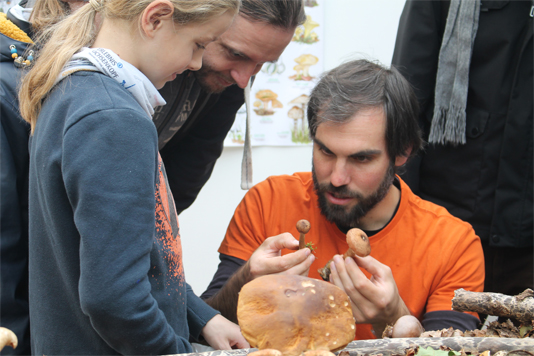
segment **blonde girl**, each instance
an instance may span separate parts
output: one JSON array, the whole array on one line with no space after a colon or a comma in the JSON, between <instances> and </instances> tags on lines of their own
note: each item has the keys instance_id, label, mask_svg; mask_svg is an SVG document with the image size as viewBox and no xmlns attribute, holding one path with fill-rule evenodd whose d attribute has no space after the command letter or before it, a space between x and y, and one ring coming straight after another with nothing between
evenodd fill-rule
<instances>
[{"instance_id":1,"label":"blonde girl","mask_svg":"<svg viewBox=\"0 0 534 356\"><path fill-rule=\"evenodd\" d=\"M189 339L203 338L214 348L248 347L237 326L221 316L198 298L185 281L179 230L172 197L157 148L157 133L151 119L155 107L165 103L156 90L185 70L199 70L204 47L223 33L230 24L239 6L238 0L92 0L43 34L48 39L33 67L25 77L19 95L22 116L31 124L30 152L29 233L29 281L32 354L179 354L193 351Z\"/></svg>"}]
</instances>

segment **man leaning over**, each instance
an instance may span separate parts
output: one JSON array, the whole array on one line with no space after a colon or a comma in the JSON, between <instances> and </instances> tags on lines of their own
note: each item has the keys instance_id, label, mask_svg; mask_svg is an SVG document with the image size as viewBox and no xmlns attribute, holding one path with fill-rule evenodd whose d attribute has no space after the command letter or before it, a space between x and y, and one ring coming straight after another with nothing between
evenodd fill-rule
<instances>
[{"instance_id":1,"label":"man leaning over","mask_svg":"<svg viewBox=\"0 0 534 356\"><path fill-rule=\"evenodd\" d=\"M154 114L154 122L158 130L160 153L165 164L170 186L175 200L177 212L180 213L191 205L212 173L215 163L222 153L223 142L234 121L237 111L244 102L244 89L251 77L259 72L263 63L277 60L291 40L297 26L305 22L304 3L300 0L242 0L240 11L230 28L215 41L207 45L204 55L202 68L195 72L186 71L159 91L168 103Z\"/></svg>"}]
</instances>

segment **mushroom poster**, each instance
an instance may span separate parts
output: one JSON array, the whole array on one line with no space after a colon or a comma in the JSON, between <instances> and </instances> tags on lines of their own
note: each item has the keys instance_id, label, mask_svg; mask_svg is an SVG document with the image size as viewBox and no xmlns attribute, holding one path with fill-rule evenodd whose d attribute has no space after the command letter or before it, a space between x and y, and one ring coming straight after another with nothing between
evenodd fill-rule
<instances>
[{"instance_id":1,"label":"mushroom poster","mask_svg":"<svg viewBox=\"0 0 534 356\"><path fill-rule=\"evenodd\" d=\"M321 5L323 0L304 0L306 16L306 20L304 24L297 27L292 40L276 63L265 63L260 71L256 76L250 91L251 116L249 120L250 139L252 146L284 146L307 145L311 144L306 116L306 107L310 93L324 69L323 62L323 11ZM234 123L223 144L227 147L244 145L246 126L246 108L244 104L238 112Z\"/></svg>"}]
</instances>

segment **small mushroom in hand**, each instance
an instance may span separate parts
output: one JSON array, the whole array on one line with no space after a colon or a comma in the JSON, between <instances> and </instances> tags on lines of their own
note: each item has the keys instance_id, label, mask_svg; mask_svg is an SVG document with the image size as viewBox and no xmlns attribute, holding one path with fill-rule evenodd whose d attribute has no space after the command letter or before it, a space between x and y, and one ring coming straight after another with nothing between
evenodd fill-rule
<instances>
[{"instance_id":1,"label":"small mushroom in hand","mask_svg":"<svg viewBox=\"0 0 534 356\"><path fill-rule=\"evenodd\" d=\"M6 345L10 346L14 349L16 348L18 344L18 340L16 335L9 329L4 327L0 327L0 350L2 350Z\"/></svg>"},{"instance_id":2,"label":"small mushroom in hand","mask_svg":"<svg viewBox=\"0 0 534 356\"><path fill-rule=\"evenodd\" d=\"M343 254L343 258L357 256L361 257L365 257L370 254L371 250L369 239L365 233L365 232L357 228L353 228L348 231L346 236L346 240L349 247L347 251ZM328 282L330 274L330 264L332 261L330 259L324 267L318 270L319 273L323 279Z\"/></svg>"},{"instance_id":3,"label":"small mushroom in hand","mask_svg":"<svg viewBox=\"0 0 534 356\"><path fill-rule=\"evenodd\" d=\"M384 331L382 338L415 338L420 337L424 330L419 320L415 316L411 315L404 315L397 320L393 326L388 325Z\"/></svg>"},{"instance_id":4,"label":"small mushroom in hand","mask_svg":"<svg viewBox=\"0 0 534 356\"><path fill-rule=\"evenodd\" d=\"M306 247L305 236L305 234L309 232L310 228L310 224L309 221L303 219L298 221L296 226L297 230L300 234L299 239L299 249L302 249Z\"/></svg>"}]
</instances>

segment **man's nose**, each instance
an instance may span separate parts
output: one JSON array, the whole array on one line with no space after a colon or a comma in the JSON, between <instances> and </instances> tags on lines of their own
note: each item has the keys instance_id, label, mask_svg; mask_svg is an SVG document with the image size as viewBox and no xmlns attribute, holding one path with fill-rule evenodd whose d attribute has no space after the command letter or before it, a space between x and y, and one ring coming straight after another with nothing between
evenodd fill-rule
<instances>
[{"instance_id":1,"label":"man's nose","mask_svg":"<svg viewBox=\"0 0 534 356\"><path fill-rule=\"evenodd\" d=\"M337 160L334 165L333 170L331 174L330 181L333 186L337 187L346 185L350 183L350 175L348 171L344 160Z\"/></svg>"},{"instance_id":2,"label":"man's nose","mask_svg":"<svg viewBox=\"0 0 534 356\"><path fill-rule=\"evenodd\" d=\"M258 73L261 68L261 64L250 63L246 64L239 65L234 69L230 73L232 78L240 88L244 89L252 76Z\"/></svg>"}]
</instances>

